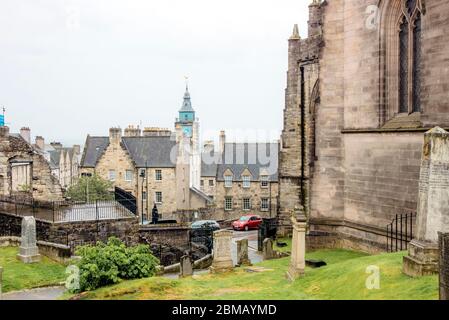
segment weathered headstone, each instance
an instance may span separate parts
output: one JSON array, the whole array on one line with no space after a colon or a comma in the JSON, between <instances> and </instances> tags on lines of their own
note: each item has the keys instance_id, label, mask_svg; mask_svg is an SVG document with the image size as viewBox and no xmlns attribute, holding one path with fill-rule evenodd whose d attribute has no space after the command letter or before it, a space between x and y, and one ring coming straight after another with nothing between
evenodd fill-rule
<instances>
[{"instance_id":1,"label":"weathered headstone","mask_svg":"<svg viewBox=\"0 0 449 320\"><path fill-rule=\"evenodd\" d=\"M22 219L21 244L19 249L19 253L17 256L18 259L25 263L32 263L39 262L41 257L38 250L36 236L36 222L34 217L27 216Z\"/></svg>"},{"instance_id":2,"label":"weathered headstone","mask_svg":"<svg viewBox=\"0 0 449 320\"><path fill-rule=\"evenodd\" d=\"M441 128L437 127L425 133L421 165L419 187L419 198L418 198L416 234L409 247L409 254L403 258L403 269L404 273L410 276L420 276L438 273L438 232L449 232L449 133Z\"/></svg>"},{"instance_id":3,"label":"weathered headstone","mask_svg":"<svg viewBox=\"0 0 449 320\"><path fill-rule=\"evenodd\" d=\"M188 277L193 275L193 263L192 259L190 255L186 255L181 257L180 266L180 277Z\"/></svg>"},{"instance_id":4,"label":"weathered headstone","mask_svg":"<svg viewBox=\"0 0 449 320\"><path fill-rule=\"evenodd\" d=\"M237 241L237 265L240 266L249 266L251 265L251 261L249 260L248 253L248 239L244 239Z\"/></svg>"},{"instance_id":5,"label":"weathered headstone","mask_svg":"<svg viewBox=\"0 0 449 320\"><path fill-rule=\"evenodd\" d=\"M219 230L214 232L213 237L214 235L213 256L213 261L212 265L210 269L211 272L223 272L228 271L233 269L233 263L231 253L231 248L232 238L233 232L229 230Z\"/></svg>"},{"instance_id":6,"label":"weathered headstone","mask_svg":"<svg viewBox=\"0 0 449 320\"><path fill-rule=\"evenodd\" d=\"M306 248L305 243L305 239L307 224L307 220L302 209L300 208L295 208L295 211L291 219L293 228L292 247L291 261L289 268L287 272L287 278L293 281L297 278L304 275L305 269L305 254Z\"/></svg>"},{"instance_id":7,"label":"weathered headstone","mask_svg":"<svg viewBox=\"0 0 449 320\"><path fill-rule=\"evenodd\" d=\"M439 253L440 251L439 260L439 292L440 300L449 300L449 233L443 233L439 232Z\"/></svg>"},{"instance_id":8,"label":"weathered headstone","mask_svg":"<svg viewBox=\"0 0 449 320\"><path fill-rule=\"evenodd\" d=\"M275 258L276 256L276 254L273 248L273 240L270 238L265 238L263 242L263 260L270 260Z\"/></svg>"}]
</instances>

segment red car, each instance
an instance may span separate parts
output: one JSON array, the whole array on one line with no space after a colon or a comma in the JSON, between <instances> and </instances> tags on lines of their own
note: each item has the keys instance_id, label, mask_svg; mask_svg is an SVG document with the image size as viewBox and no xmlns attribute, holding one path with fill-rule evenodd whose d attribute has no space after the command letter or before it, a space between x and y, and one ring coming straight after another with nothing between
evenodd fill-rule
<instances>
[{"instance_id":1,"label":"red car","mask_svg":"<svg viewBox=\"0 0 449 320\"><path fill-rule=\"evenodd\" d=\"M258 229L261 223L262 223L262 219L260 216L256 215L245 215L240 218L240 219L233 222L232 226L234 230L243 230L247 231L251 229Z\"/></svg>"}]
</instances>

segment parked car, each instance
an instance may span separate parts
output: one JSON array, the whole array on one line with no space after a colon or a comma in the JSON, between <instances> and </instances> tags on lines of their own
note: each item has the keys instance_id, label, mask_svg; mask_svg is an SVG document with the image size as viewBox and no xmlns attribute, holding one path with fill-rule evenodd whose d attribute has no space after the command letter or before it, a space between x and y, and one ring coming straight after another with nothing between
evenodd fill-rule
<instances>
[{"instance_id":1,"label":"parked car","mask_svg":"<svg viewBox=\"0 0 449 320\"><path fill-rule=\"evenodd\" d=\"M201 220L192 223L191 226L192 229L210 229L213 231L219 230L220 229L220 225L214 220Z\"/></svg>"},{"instance_id":2,"label":"parked car","mask_svg":"<svg viewBox=\"0 0 449 320\"><path fill-rule=\"evenodd\" d=\"M233 222L232 226L234 230L243 230L247 231L251 229L258 229L262 222L262 218L260 216L256 215L249 214L249 215L242 216L240 219Z\"/></svg>"}]
</instances>

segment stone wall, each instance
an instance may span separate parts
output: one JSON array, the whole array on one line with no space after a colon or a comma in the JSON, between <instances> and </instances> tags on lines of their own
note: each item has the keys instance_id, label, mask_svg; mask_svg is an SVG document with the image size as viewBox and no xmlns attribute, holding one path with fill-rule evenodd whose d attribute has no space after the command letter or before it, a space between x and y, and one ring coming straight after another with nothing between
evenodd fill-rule
<instances>
[{"instance_id":1,"label":"stone wall","mask_svg":"<svg viewBox=\"0 0 449 320\"><path fill-rule=\"evenodd\" d=\"M186 227L172 226L149 226L145 227L141 227L139 231L140 238L148 243L152 244L156 243L157 244L167 245L173 247L184 247L188 246L190 240L189 236L189 232L190 228Z\"/></svg>"},{"instance_id":2,"label":"stone wall","mask_svg":"<svg viewBox=\"0 0 449 320\"><path fill-rule=\"evenodd\" d=\"M69 246L74 250L77 246L85 244L92 244L98 241L106 242L109 237L114 236L120 239L129 245L133 245L139 243L139 223L137 218L124 218L122 219L78 222L50 223L36 219L36 231L38 240L48 242L56 243ZM13 236L20 237L21 233L21 223L22 217L4 213L0 213L0 236Z\"/></svg>"},{"instance_id":3,"label":"stone wall","mask_svg":"<svg viewBox=\"0 0 449 320\"><path fill-rule=\"evenodd\" d=\"M449 13L449 2L440 0L426 2L423 18L422 36L421 95L422 112L418 114L397 116L398 110L391 110L391 98L396 92L385 91L390 80L386 75L387 62L390 56L385 50L387 27L384 22L393 4L397 4L399 0L382 1L372 0L355 1L345 0L321 1L320 8L310 6L309 27L320 26L309 31L309 39L290 38L289 44L289 61L284 124L282 135L283 146L280 157L280 201L279 216L282 224L297 204L302 204L309 215L311 231L330 232L336 236L328 245L337 243L353 247L355 242L365 251L383 249L385 240L383 230L396 214L416 211L418 192L418 178L423 134L429 128L435 126L447 127L449 114L449 92L443 88L449 87L448 64L443 57L447 56L449 22L442 17ZM380 6L380 25L370 26L368 9L370 5ZM310 90L310 81L318 73L318 90ZM315 241L325 245L326 240ZM298 80L304 80L302 85Z\"/></svg>"},{"instance_id":4,"label":"stone wall","mask_svg":"<svg viewBox=\"0 0 449 320\"><path fill-rule=\"evenodd\" d=\"M268 188L261 187L261 183L258 181L251 182L250 188L242 188L242 182L234 182L232 188L226 188L223 181L217 181L216 185L215 208L213 218L215 220L234 220L239 218L244 215L251 214L257 214L263 217L275 217L277 213L277 201L279 193L279 184L276 182L270 182ZM261 198L266 198L271 200L271 213L269 209L266 211L261 210ZM233 198L233 210L225 210L225 198L229 196ZM251 210L243 210L243 198L251 198Z\"/></svg>"},{"instance_id":5,"label":"stone wall","mask_svg":"<svg viewBox=\"0 0 449 320\"><path fill-rule=\"evenodd\" d=\"M39 253L57 262L64 264L70 260L72 256L70 247L65 245L43 241L37 241L37 245L39 249ZM21 243L21 238L16 236L12 236L10 237L0 237L0 247L19 247Z\"/></svg>"},{"instance_id":6,"label":"stone wall","mask_svg":"<svg viewBox=\"0 0 449 320\"><path fill-rule=\"evenodd\" d=\"M21 138L16 136L10 135L8 127L2 127L0 134L0 195L4 195L8 196L13 194L12 186L13 182L11 163L17 160L30 162L31 168L31 175L29 178L29 190L28 194L37 200L49 201L53 200L57 201L63 199L63 190L58 180L52 174L49 164L46 160L43 155L34 150L32 146L27 143Z\"/></svg>"}]
</instances>

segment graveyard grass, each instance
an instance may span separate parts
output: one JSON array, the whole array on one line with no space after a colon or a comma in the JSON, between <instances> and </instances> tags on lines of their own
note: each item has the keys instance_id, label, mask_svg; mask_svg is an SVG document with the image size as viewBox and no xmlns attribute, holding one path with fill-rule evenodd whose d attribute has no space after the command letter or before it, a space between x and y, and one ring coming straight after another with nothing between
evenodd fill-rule
<instances>
[{"instance_id":1,"label":"graveyard grass","mask_svg":"<svg viewBox=\"0 0 449 320\"><path fill-rule=\"evenodd\" d=\"M3 268L3 282L2 291L5 293L11 291L15 291L40 287L47 286L57 285L62 282L66 278L64 266L51 260L44 256L41 256L41 262L32 264L24 264L16 258L18 251L18 247L2 247L0 250L0 264Z\"/></svg>"},{"instance_id":2,"label":"graveyard grass","mask_svg":"<svg viewBox=\"0 0 449 320\"><path fill-rule=\"evenodd\" d=\"M127 281L80 295L79 299L143 299L186 300L222 299L239 300L245 299L256 300L278 299L293 300L311 299L330 300L421 300L438 299L438 276L431 276L416 278L411 278L401 273L404 252L369 256L359 252L344 250L321 250L307 254L307 259L318 259L326 261L328 265L322 268L316 269L307 268L305 277L297 280L293 283L288 282L285 277L290 259L286 258L262 262L256 266L266 268L265 272L249 272L242 268L238 268L229 273L213 275L208 274L177 280L160 277ZM367 277L366 268L374 264L380 268L380 290L368 290L365 285Z\"/></svg>"}]
</instances>

